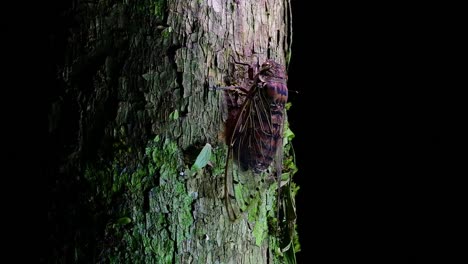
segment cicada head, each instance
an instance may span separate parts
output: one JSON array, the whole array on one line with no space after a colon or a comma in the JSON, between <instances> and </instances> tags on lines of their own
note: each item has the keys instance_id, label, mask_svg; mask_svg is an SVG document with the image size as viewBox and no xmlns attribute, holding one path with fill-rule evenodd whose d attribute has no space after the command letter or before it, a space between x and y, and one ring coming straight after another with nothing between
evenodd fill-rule
<instances>
[{"instance_id":1,"label":"cicada head","mask_svg":"<svg viewBox=\"0 0 468 264\"><path fill-rule=\"evenodd\" d=\"M287 79L286 71L284 66L278 63L271 59L269 59L263 63L260 69L260 75L271 77L279 78L283 79Z\"/></svg>"}]
</instances>

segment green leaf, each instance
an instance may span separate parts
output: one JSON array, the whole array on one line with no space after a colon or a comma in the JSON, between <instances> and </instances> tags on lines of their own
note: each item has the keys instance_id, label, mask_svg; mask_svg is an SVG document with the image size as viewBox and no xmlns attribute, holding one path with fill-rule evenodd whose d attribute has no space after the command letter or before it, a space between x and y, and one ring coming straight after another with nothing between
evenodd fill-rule
<instances>
[{"instance_id":1,"label":"green leaf","mask_svg":"<svg viewBox=\"0 0 468 264\"><path fill-rule=\"evenodd\" d=\"M290 140L291 141L295 136L294 133L290 130L289 125L284 132L283 135L284 140L283 141L283 146L286 146Z\"/></svg>"},{"instance_id":2,"label":"green leaf","mask_svg":"<svg viewBox=\"0 0 468 264\"><path fill-rule=\"evenodd\" d=\"M208 143L206 143L206 144L203 148L200 153L197 157L195 162L192 167L191 170L197 170L201 169L207 165L211 157L212 150L212 146Z\"/></svg>"},{"instance_id":3,"label":"green leaf","mask_svg":"<svg viewBox=\"0 0 468 264\"><path fill-rule=\"evenodd\" d=\"M179 114L177 109L175 110L171 113L170 112L169 118L172 120L177 120L179 118Z\"/></svg>"},{"instance_id":4,"label":"green leaf","mask_svg":"<svg viewBox=\"0 0 468 264\"><path fill-rule=\"evenodd\" d=\"M127 217L123 217L119 218L116 222L117 225L121 225L122 226L128 224L132 222L131 218Z\"/></svg>"}]
</instances>

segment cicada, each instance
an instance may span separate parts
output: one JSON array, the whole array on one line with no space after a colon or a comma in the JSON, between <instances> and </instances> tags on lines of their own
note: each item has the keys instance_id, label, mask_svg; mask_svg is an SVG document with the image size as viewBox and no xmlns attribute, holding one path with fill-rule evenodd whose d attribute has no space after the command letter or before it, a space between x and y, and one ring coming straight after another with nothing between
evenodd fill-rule
<instances>
[{"instance_id":1,"label":"cicada","mask_svg":"<svg viewBox=\"0 0 468 264\"><path fill-rule=\"evenodd\" d=\"M243 82L244 86L232 86L220 88L226 91L226 98L228 109L228 118L226 124L226 142L229 148L226 160L224 192L227 212L231 220L237 219L240 213L236 200L233 184L233 162L237 163L241 170L252 170L255 175L266 171L275 159L275 166L276 178L279 184L282 171L282 155L284 118L285 105L288 98L287 77L285 67L273 60L269 59L262 64L257 74L253 75L251 67L249 72L251 76L248 81Z\"/></svg>"},{"instance_id":2,"label":"cicada","mask_svg":"<svg viewBox=\"0 0 468 264\"><path fill-rule=\"evenodd\" d=\"M233 62L249 66L248 79L239 81L241 85L234 85L216 88L225 91L228 113L225 136L228 147L225 169L224 199L229 218L233 221L237 219L241 213L236 198L236 193L234 188L233 177L235 171L234 162L239 169L244 171L251 170L255 176L265 172L273 175L278 184L277 209L277 226L278 236L282 238L280 242L281 249L288 258L295 260L293 240L294 225L296 217L294 203L289 186L281 199L281 180L283 168L283 134L285 119L285 106L288 99L287 76L285 67L273 60L269 59L264 62L254 76L252 68L248 64ZM284 222L280 218L280 211L282 211ZM271 174L270 167L275 172ZM280 228L278 222L282 223Z\"/></svg>"}]
</instances>

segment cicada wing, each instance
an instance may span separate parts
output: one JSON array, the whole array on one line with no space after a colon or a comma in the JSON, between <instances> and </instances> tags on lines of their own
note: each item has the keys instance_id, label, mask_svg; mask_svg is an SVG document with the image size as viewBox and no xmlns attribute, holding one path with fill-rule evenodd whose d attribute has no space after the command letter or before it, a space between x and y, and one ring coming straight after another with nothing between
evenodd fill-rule
<instances>
[{"instance_id":1,"label":"cicada wing","mask_svg":"<svg viewBox=\"0 0 468 264\"><path fill-rule=\"evenodd\" d=\"M243 136L246 132L246 127L244 123L249 112L250 102L244 98L233 100L231 96L228 102L229 114L227 126L227 137L228 150L225 168L225 188L224 193L225 197L226 209L230 220L235 221L241 215L241 211L237 202L233 180L235 172L241 169L236 165L235 161L242 161L242 155L239 151L239 147L242 143L245 137ZM236 97L240 95L244 96L246 94L236 93ZM241 164L241 162L237 162L237 164ZM240 101L242 104L238 105Z\"/></svg>"},{"instance_id":2,"label":"cicada wing","mask_svg":"<svg viewBox=\"0 0 468 264\"><path fill-rule=\"evenodd\" d=\"M283 145L282 132L283 130L281 126L280 132L281 130L281 135L278 140L278 146L276 154L276 171L277 191L277 209L276 207L277 213L277 221L278 225L280 221L281 199L281 191L282 187L281 186L282 176L282 172L283 152Z\"/></svg>"},{"instance_id":3,"label":"cicada wing","mask_svg":"<svg viewBox=\"0 0 468 264\"><path fill-rule=\"evenodd\" d=\"M240 136L242 139L237 147L242 154L244 166L250 168L256 173L262 172L268 169L274 159L277 148L278 139L276 135L275 127L272 121L271 103L263 90L258 87L252 90L257 93L251 95L249 99L248 110L244 118L245 128L243 132Z\"/></svg>"},{"instance_id":4,"label":"cicada wing","mask_svg":"<svg viewBox=\"0 0 468 264\"><path fill-rule=\"evenodd\" d=\"M228 130L226 134L230 136L228 140L229 151L226 163L225 178L225 184L226 206L230 219L236 219L240 213L240 208L237 203L239 199L246 202L242 197L237 197L233 183L233 176L236 170L246 171L250 169L257 174L267 170L277 156L281 156L278 160L276 170L276 178L281 177L282 167L282 163L281 135L283 118L282 114L283 106L274 104L262 86L253 85L248 91L241 106L231 105L230 112L235 114L235 118L227 125Z\"/></svg>"}]
</instances>

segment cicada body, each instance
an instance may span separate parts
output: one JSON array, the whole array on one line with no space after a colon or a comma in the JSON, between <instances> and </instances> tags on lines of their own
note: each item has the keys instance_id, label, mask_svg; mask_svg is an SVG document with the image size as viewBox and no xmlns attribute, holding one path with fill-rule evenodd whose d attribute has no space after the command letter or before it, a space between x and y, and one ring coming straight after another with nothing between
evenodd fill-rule
<instances>
[{"instance_id":1,"label":"cicada body","mask_svg":"<svg viewBox=\"0 0 468 264\"><path fill-rule=\"evenodd\" d=\"M226 138L229 149L225 172L225 197L227 212L232 221L239 216L239 210L236 205L232 175L232 165L233 159L242 170L251 170L256 174L265 172L276 158L276 172L278 181L282 170L282 141L284 118L284 109L288 98L287 77L284 66L272 60L268 60L262 64L259 71L250 82L250 87L233 87L225 89L228 108L228 119L226 125Z\"/></svg>"}]
</instances>

